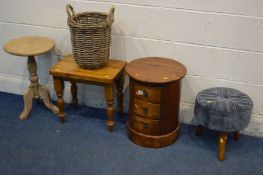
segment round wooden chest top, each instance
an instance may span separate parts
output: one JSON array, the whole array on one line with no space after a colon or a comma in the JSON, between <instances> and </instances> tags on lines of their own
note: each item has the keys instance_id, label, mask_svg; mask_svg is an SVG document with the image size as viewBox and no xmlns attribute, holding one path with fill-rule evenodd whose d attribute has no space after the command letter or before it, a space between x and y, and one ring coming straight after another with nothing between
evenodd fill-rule
<instances>
[{"instance_id":1,"label":"round wooden chest top","mask_svg":"<svg viewBox=\"0 0 263 175\"><path fill-rule=\"evenodd\" d=\"M172 59L157 57L147 57L143 58L140 58L133 61L129 63L126 67L126 72L129 76L138 81L152 83L167 83L179 80L183 78L186 74L186 69L184 65L177 61Z\"/></svg>"},{"instance_id":2,"label":"round wooden chest top","mask_svg":"<svg viewBox=\"0 0 263 175\"><path fill-rule=\"evenodd\" d=\"M19 56L34 56L38 55L43 54L51 50L55 47L55 42L52 40L48 38L44 37L32 36L27 36L29 37L24 37L18 38L11 40L4 45L4 50L8 53Z\"/></svg>"}]
</instances>

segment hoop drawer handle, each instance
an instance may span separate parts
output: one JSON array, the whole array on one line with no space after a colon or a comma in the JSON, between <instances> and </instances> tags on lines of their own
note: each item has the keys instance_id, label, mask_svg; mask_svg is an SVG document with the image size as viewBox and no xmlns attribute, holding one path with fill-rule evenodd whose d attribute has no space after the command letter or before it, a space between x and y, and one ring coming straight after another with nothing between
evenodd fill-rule
<instances>
[{"instance_id":1,"label":"hoop drawer handle","mask_svg":"<svg viewBox=\"0 0 263 175\"><path fill-rule=\"evenodd\" d=\"M142 110L145 115L148 114L148 108L146 107L142 107Z\"/></svg>"},{"instance_id":2,"label":"hoop drawer handle","mask_svg":"<svg viewBox=\"0 0 263 175\"><path fill-rule=\"evenodd\" d=\"M147 124L143 124L143 128L148 129L148 125Z\"/></svg>"},{"instance_id":3,"label":"hoop drawer handle","mask_svg":"<svg viewBox=\"0 0 263 175\"><path fill-rule=\"evenodd\" d=\"M136 104L134 104L134 108L137 109L143 110L141 111L146 115L147 115L149 110L148 111L148 107L142 107L138 108L140 107Z\"/></svg>"},{"instance_id":4,"label":"hoop drawer handle","mask_svg":"<svg viewBox=\"0 0 263 175\"><path fill-rule=\"evenodd\" d=\"M137 90L136 93L138 95L145 96L143 97L148 97L148 92L144 90Z\"/></svg>"}]
</instances>

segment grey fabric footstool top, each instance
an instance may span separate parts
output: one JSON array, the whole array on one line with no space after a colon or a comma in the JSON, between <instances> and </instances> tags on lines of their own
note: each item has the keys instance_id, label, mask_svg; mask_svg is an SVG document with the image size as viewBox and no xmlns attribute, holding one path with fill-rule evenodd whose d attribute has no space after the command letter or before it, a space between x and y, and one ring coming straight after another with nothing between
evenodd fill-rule
<instances>
[{"instance_id":1,"label":"grey fabric footstool top","mask_svg":"<svg viewBox=\"0 0 263 175\"><path fill-rule=\"evenodd\" d=\"M197 94L194 111L196 120L198 124L213 130L224 132L234 132L239 131L247 127L251 118L251 114L253 106L253 103L249 96L242 92L235 89L222 87L217 87L213 88L209 88L204 90Z\"/></svg>"}]
</instances>

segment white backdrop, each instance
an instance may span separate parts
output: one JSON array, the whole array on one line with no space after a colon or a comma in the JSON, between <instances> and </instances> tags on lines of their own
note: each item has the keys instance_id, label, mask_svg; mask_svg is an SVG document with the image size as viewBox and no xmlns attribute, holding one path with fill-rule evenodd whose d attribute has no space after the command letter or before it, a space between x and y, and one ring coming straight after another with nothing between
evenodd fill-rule
<instances>
[{"instance_id":1,"label":"white backdrop","mask_svg":"<svg viewBox=\"0 0 263 175\"><path fill-rule=\"evenodd\" d=\"M214 86L225 86L238 89L248 94L254 100L254 109L251 123L245 132L252 135L263 136L263 9L263 0L257 0L143 0L31 0L9 0L0 2L0 41L1 45L13 38L28 35L37 35L46 36L54 39L56 43L56 48L52 53L37 57L40 78L42 84L48 83L53 99L56 99L53 88L52 78L48 73L49 67L58 61L61 56L71 53L71 45L68 27L66 22L67 18L65 8L66 4L71 3L77 12L84 11L108 11L111 5L115 5L115 20L112 33L112 57L128 61L141 57L150 56L159 56L177 59L187 67L188 73L183 82L182 88L181 121L187 123L191 123L193 116L193 104L197 93L202 89ZM29 84L25 58L18 57L6 54L3 50L0 50L0 91L22 94L24 90ZM102 87L78 84L80 102L92 106L105 107ZM69 86L66 84L65 95L66 102L70 101ZM127 112L128 96L126 87L124 105Z\"/></svg>"}]
</instances>

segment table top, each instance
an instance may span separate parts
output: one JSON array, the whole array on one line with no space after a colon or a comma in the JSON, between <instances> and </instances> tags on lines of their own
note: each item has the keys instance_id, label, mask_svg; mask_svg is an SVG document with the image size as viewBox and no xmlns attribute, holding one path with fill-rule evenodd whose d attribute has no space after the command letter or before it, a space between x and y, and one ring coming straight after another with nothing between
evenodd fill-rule
<instances>
[{"instance_id":1,"label":"table top","mask_svg":"<svg viewBox=\"0 0 263 175\"><path fill-rule=\"evenodd\" d=\"M50 68L49 71L53 76L72 79L88 81L91 81L101 83L113 83L113 82L118 75L120 75L121 71L125 68L126 62L120 60L110 59L108 63L103 67L96 69L86 69L80 68L78 64L76 63L75 62L73 55L67 55L61 60Z\"/></svg>"},{"instance_id":2,"label":"table top","mask_svg":"<svg viewBox=\"0 0 263 175\"><path fill-rule=\"evenodd\" d=\"M55 42L51 39L45 37L33 36L29 36L25 37L18 38L11 40L4 45L4 50L8 53L13 55L22 56L34 56L38 55L43 54L52 50L55 46Z\"/></svg>"},{"instance_id":3,"label":"table top","mask_svg":"<svg viewBox=\"0 0 263 175\"><path fill-rule=\"evenodd\" d=\"M129 63L126 67L126 72L129 76L138 81L152 83L167 83L179 80L183 78L186 74L186 69L184 65L177 61L172 59L157 57L145 57L147 58L143 58L137 59Z\"/></svg>"}]
</instances>

